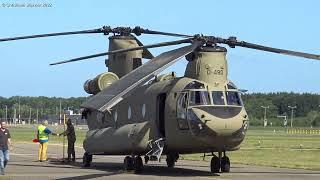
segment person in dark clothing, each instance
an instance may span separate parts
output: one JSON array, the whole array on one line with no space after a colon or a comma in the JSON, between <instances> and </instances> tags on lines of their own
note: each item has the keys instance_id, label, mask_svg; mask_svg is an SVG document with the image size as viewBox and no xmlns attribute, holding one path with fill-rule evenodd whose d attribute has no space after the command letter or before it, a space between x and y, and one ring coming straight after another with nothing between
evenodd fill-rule
<instances>
[{"instance_id":1,"label":"person in dark clothing","mask_svg":"<svg viewBox=\"0 0 320 180\"><path fill-rule=\"evenodd\" d=\"M2 175L6 174L5 173L4 170L6 166L8 161L9 161L9 146L11 146L11 137L10 133L8 129L6 129L6 122L2 121L4 122L1 122L0 137L0 170Z\"/></svg>"},{"instance_id":2,"label":"person in dark clothing","mask_svg":"<svg viewBox=\"0 0 320 180\"><path fill-rule=\"evenodd\" d=\"M68 142L68 152L67 150L68 154L68 161L69 163L71 159L73 163L74 161L75 163L75 151L74 146L76 139L76 137L74 127L70 118L67 121L67 129L62 133L59 135L67 136ZM72 155L72 160L71 158Z\"/></svg>"}]
</instances>

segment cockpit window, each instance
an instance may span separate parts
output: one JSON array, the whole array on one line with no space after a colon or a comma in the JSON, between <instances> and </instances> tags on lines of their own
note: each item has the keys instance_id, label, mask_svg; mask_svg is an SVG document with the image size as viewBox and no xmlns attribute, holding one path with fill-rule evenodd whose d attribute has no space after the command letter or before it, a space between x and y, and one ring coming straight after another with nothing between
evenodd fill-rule
<instances>
[{"instance_id":1,"label":"cockpit window","mask_svg":"<svg viewBox=\"0 0 320 180\"><path fill-rule=\"evenodd\" d=\"M190 83L184 88L187 89L204 89L204 84L201 83L196 81L194 81Z\"/></svg>"},{"instance_id":2,"label":"cockpit window","mask_svg":"<svg viewBox=\"0 0 320 180\"><path fill-rule=\"evenodd\" d=\"M214 105L225 105L224 96L224 95L223 91L212 91L212 96Z\"/></svg>"},{"instance_id":3,"label":"cockpit window","mask_svg":"<svg viewBox=\"0 0 320 180\"><path fill-rule=\"evenodd\" d=\"M227 103L228 105L232 105L241 106L242 105L239 93L235 91L227 91L226 94L227 99Z\"/></svg>"},{"instance_id":4,"label":"cockpit window","mask_svg":"<svg viewBox=\"0 0 320 180\"><path fill-rule=\"evenodd\" d=\"M187 100L187 94L185 93L181 93L181 94L178 99L177 104L177 118L185 119L186 117Z\"/></svg>"},{"instance_id":5,"label":"cockpit window","mask_svg":"<svg viewBox=\"0 0 320 180\"><path fill-rule=\"evenodd\" d=\"M189 94L189 106L204 105L209 105L210 103L209 93L206 91L190 91Z\"/></svg>"},{"instance_id":6,"label":"cockpit window","mask_svg":"<svg viewBox=\"0 0 320 180\"><path fill-rule=\"evenodd\" d=\"M236 89L235 85L232 83L228 83L227 86L228 89Z\"/></svg>"},{"instance_id":7,"label":"cockpit window","mask_svg":"<svg viewBox=\"0 0 320 180\"><path fill-rule=\"evenodd\" d=\"M178 125L179 129L189 129L188 123L187 120L187 97L188 97L186 92L182 92L179 97L177 101L177 117Z\"/></svg>"}]
</instances>

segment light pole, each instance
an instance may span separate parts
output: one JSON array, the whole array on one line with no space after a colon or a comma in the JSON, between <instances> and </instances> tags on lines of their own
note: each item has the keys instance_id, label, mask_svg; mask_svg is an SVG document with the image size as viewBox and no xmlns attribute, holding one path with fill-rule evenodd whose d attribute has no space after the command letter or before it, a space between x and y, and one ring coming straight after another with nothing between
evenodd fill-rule
<instances>
[{"instance_id":1,"label":"light pole","mask_svg":"<svg viewBox=\"0 0 320 180\"><path fill-rule=\"evenodd\" d=\"M36 114L36 122L38 125L39 121L39 109L37 107Z\"/></svg>"},{"instance_id":2,"label":"light pole","mask_svg":"<svg viewBox=\"0 0 320 180\"><path fill-rule=\"evenodd\" d=\"M32 113L32 108L30 106L29 116L29 120L28 124L30 124Z\"/></svg>"},{"instance_id":3,"label":"light pole","mask_svg":"<svg viewBox=\"0 0 320 180\"><path fill-rule=\"evenodd\" d=\"M263 126L266 127L267 125L267 111L266 110L270 107L268 106L261 106L261 108L264 108L264 122Z\"/></svg>"},{"instance_id":4,"label":"light pole","mask_svg":"<svg viewBox=\"0 0 320 180\"><path fill-rule=\"evenodd\" d=\"M8 118L7 120L7 105L5 105L5 120L7 123Z\"/></svg>"},{"instance_id":5,"label":"light pole","mask_svg":"<svg viewBox=\"0 0 320 180\"><path fill-rule=\"evenodd\" d=\"M291 109L291 129L293 125L292 126L293 120L293 112L295 108L296 110L297 106L289 106L287 107Z\"/></svg>"},{"instance_id":6,"label":"light pole","mask_svg":"<svg viewBox=\"0 0 320 180\"><path fill-rule=\"evenodd\" d=\"M279 115L276 117L280 118L284 118L284 122L283 123L284 127L287 127L287 116L285 115Z\"/></svg>"},{"instance_id":7,"label":"light pole","mask_svg":"<svg viewBox=\"0 0 320 180\"><path fill-rule=\"evenodd\" d=\"M61 126L62 120L62 114L61 110L62 106L61 108L62 104L61 99L60 97L59 106L59 123Z\"/></svg>"},{"instance_id":8,"label":"light pole","mask_svg":"<svg viewBox=\"0 0 320 180\"><path fill-rule=\"evenodd\" d=\"M20 104L20 95L19 97L19 101L18 114L19 112L18 117L18 122L19 124L21 119L19 118L21 118L21 114L19 113L21 113Z\"/></svg>"},{"instance_id":9,"label":"light pole","mask_svg":"<svg viewBox=\"0 0 320 180\"><path fill-rule=\"evenodd\" d=\"M13 121L15 122L13 122L15 126L16 124L16 108L14 106L14 110Z\"/></svg>"}]
</instances>

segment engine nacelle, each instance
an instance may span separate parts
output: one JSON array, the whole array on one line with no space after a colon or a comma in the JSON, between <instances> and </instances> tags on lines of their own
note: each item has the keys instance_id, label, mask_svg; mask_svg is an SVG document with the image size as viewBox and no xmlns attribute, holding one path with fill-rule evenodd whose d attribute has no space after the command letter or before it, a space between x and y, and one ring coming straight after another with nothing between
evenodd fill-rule
<instances>
[{"instance_id":1,"label":"engine nacelle","mask_svg":"<svg viewBox=\"0 0 320 180\"><path fill-rule=\"evenodd\" d=\"M93 79L91 79L87 80L84 84L84 90L89 94L96 94L100 92L102 90L109 86L114 82L118 80L119 80L118 76L115 74L111 72L108 72L100 74Z\"/></svg>"}]
</instances>

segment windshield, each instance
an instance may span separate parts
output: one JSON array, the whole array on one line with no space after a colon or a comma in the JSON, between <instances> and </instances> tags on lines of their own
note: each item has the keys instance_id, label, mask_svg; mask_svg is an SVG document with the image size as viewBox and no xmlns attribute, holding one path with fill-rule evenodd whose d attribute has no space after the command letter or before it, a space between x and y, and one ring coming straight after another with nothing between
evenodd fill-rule
<instances>
[{"instance_id":1,"label":"windshield","mask_svg":"<svg viewBox=\"0 0 320 180\"><path fill-rule=\"evenodd\" d=\"M214 105L225 105L224 96L224 95L223 91L213 91L212 94L213 101Z\"/></svg>"},{"instance_id":2,"label":"windshield","mask_svg":"<svg viewBox=\"0 0 320 180\"><path fill-rule=\"evenodd\" d=\"M242 104L241 102L239 93L234 91L227 91L226 94L227 99L227 103L228 105L232 105L241 106Z\"/></svg>"},{"instance_id":3,"label":"windshield","mask_svg":"<svg viewBox=\"0 0 320 180\"><path fill-rule=\"evenodd\" d=\"M207 91L190 91L189 94L189 106L204 105L210 105L210 101L209 94Z\"/></svg>"},{"instance_id":4,"label":"windshield","mask_svg":"<svg viewBox=\"0 0 320 180\"><path fill-rule=\"evenodd\" d=\"M192 81L194 82L190 82L184 89L204 89L204 84L201 83L196 81Z\"/></svg>"}]
</instances>

